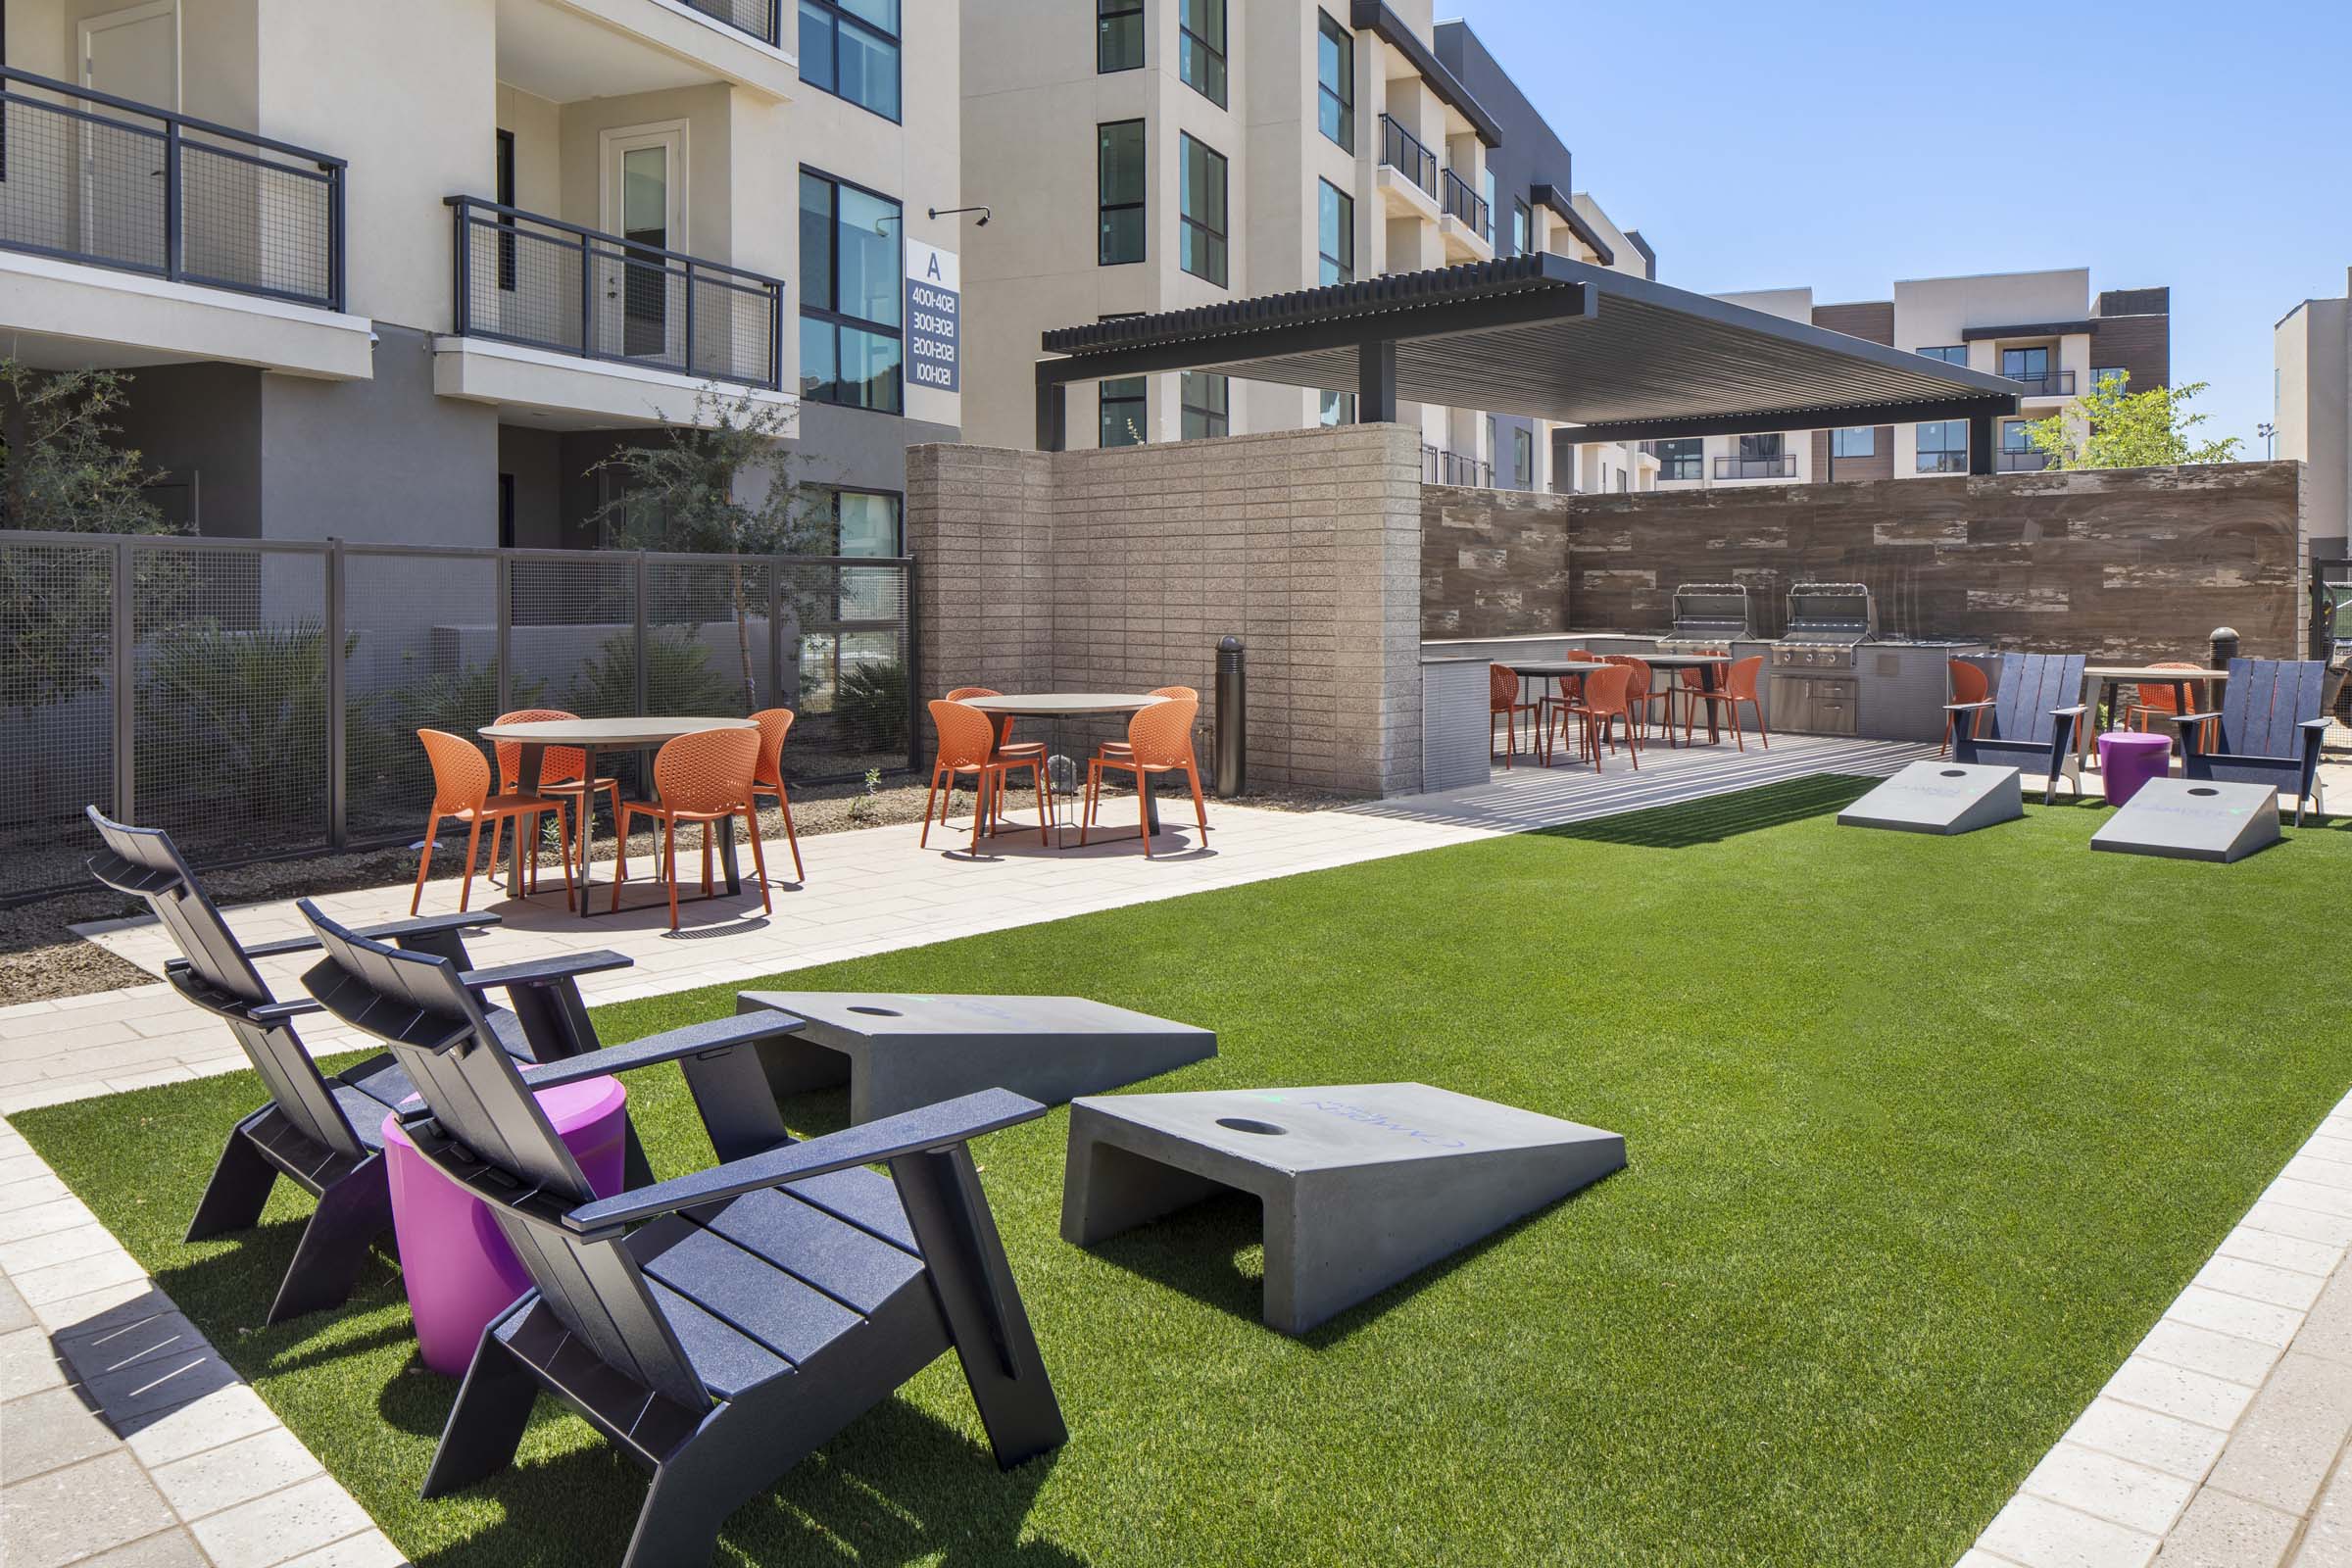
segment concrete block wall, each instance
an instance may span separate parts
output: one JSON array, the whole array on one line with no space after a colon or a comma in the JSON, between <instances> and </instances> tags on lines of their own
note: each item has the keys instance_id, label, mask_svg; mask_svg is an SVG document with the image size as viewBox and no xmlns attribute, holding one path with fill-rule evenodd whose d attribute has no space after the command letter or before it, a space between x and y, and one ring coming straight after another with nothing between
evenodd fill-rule
<instances>
[{"instance_id":1,"label":"concrete block wall","mask_svg":"<svg viewBox=\"0 0 2352 1568\"><path fill-rule=\"evenodd\" d=\"M909 452L907 545L918 561L919 688L932 695L958 683L1032 689L1134 691L1180 683L1203 692L1203 731L1213 722L1214 653L1219 637L1239 634L1248 645L1250 782L1383 795L1420 785L1419 639L1421 503L1419 435L1401 426L1380 424L1049 455L970 447L920 447Z\"/></svg>"}]
</instances>

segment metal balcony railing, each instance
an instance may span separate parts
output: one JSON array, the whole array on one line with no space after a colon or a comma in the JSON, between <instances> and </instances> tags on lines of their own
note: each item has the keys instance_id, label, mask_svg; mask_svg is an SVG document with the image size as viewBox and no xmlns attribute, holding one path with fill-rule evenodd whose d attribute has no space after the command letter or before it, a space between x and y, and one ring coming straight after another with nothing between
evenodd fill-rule
<instances>
[{"instance_id":1,"label":"metal balcony railing","mask_svg":"<svg viewBox=\"0 0 2352 1568\"><path fill-rule=\"evenodd\" d=\"M1456 218L1491 245L1493 241L1489 204L1471 185L1452 170L1447 169L1443 175L1443 206L1446 213Z\"/></svg>"},{"instance_id":2,"label":"metal balcony railing","mask_svg":"<svg viewBox=\"0 0 2352 1568\"><path fill-rule=\"evenodd\" d=\"M1699 480L1705 477L1703 456L1690 455L1665 457L1660 460L1661 466L1658 479L1663 482Z\"/></svg>"},{"instance_id":3,"label":"metal balcony railing","mask_svg":"<svg viewBox=\"0 0 2352 1568\"><path fill-rule=\"evenodd\" d=\"M1381 144L1380 163L1400 171L1420 188L1433 197L1438 194L1438 163L1434 153L1395 120L1385 113L1380 117Z\"/></svg>"},{"instance_id":4,"label":"metal balcony railing","mask_svg":"<svg viewBox=\"0 0 2352 1568\"><path fill-rule=\"evenodd\" d=\"M1915 472L1963 474L1968 471L1968 454L1964 451L1943 451L1922 450L1916 453Z\"/></svg>"},{"instance_id":5,"label":"metal balcony railing","mask_svg":"<svg viewBox=\"0 0 2352 1568\"><path fill-rule=\"evenodd\" d=\"M2076 372L2068 368L2038 375L2014 375L2003 372L2006 378L2016 381L2027 389L2024 395L2039 397L2070 397L2076 394Z\"/></svg>"},{"instance_id":6,"label":"metal balcony railing","mask_svg":"<svg viewBox=\"0 0 2352 1568\"><path fill-rule=\"evenodd\" d=\"M1790 478L1796 475L1796 459L1794 453L1785 453L1777 456L1759 457L1719 456L1714 459L1714 477L1719 480L1739 479Z\"/></svg>"},{"instance_id":7,"label":"metal balcony railing","mask_svg":"<svg viewBox=\"0 0 2352 1568\"><path fill-rule=\"evenodd\" d=\"M1995 459L1996 472L2018 472L2040 471L2048 467L2049 456L2045 451L2003 449L1996 452Z\"/></svg>"},{"instance_id":8,"label":"metal balcony railing","mask_svg":"<svg viewBox=\"0 0 2352 1568\"><path fill-rule=\"evenodd\" d=\"M446 197L455 219L456 332L703 378L773 389L781 387L782 281L757 272L633 241L474 197Z\"/></svg>"},{"instance_id":9,"label":"metal balcony railing","mask_svg":"<svg viewBox=\"0 0 2352 1568\"><path fill-rule=\"evenodd\" d=\"M321 153L39 75L9 70L0 74L0 247L339 311L345 299L345 162Z\"/></svg>"},{"instance_id":10,"label":"metal balcony railing","mask_svg":"<svg viewBox=\"0 0 2352 1568\"><path fill-rule=\"evenodd\" d=\"M772 46L782 47L782 0L681 0L690 9L712 18Z\"/></svg>"},{"instance_id":11,"label":"metal balcony railing","mask_svg":"<svg viewBox=\"0 0 2352 1568\"><path fill-rule=\"evenodd\" d=\"M1494 485L1493 464L1425 443L1423 447L1424 483L1468 487L1491 488Z\"/></svg>"}]
</instances>

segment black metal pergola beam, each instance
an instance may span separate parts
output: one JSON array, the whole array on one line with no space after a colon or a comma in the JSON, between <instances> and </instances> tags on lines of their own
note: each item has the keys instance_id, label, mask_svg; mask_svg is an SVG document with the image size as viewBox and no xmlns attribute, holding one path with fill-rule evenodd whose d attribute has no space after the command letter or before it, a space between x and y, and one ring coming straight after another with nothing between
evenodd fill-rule
<instances>
[{"instance_id":1,"label":"black metal pergola beam","mask_svg":"<svg viewBox=\"0 0 2352 1568\"><path fill-rule=\"evenodd\" d=\"M2015 412L2015 400L1993 395L1896 406L1863 403L1760 411L1731 415L1637 419L1587 424L1574 429L1573 438L1579 444L1680 439L1708 436L1843 428L1893 423L1936 422L1997 416Z\"/></svg>"}]
</instances>

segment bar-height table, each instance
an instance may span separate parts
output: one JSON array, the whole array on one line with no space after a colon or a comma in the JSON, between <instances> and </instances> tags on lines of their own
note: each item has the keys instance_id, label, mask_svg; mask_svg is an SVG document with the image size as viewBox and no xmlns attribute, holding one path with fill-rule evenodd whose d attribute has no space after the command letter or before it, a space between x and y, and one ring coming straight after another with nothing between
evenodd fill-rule
<instances>
[{"instance_id":1,"label":"bar-height table","mask_svg":"<svg viewBox=\"0 0 2352 1568\"><path fill-rule=\"evenodd\" d=\"M545 751L550 747L575 748L585 753L584 779L595 781L599 752L631 751L650 755L664 743L683 735L720 729L758 729L751 719L713 716L638 716L546 720L483 726L476 732L485 740L521 746L517 777L520 793L530 797L540 793ZM592 841L593 790L581 797L578 857L582 913L592 915L590 851ZM741 892L735 850L732 818L720 824L720 849L728 894ZM519 897L524 849L522 832L515 832L509 880L510 893ZM650 764L645 769L647 786L657 795Z\"/></svg>"},{"instance_id":2,"label":"bar-height table","mask_svg":"<svg viewBox=\"0 0 2352 1568\"><path fill-rule=\"evenodd\" d=\"M1168 700L1147 694L1093 693L1041 693L1025 695L1010 694L965 699L965 705L980 710L998 721L998 744L1003 745L1013 718L1028 717L1054 720L1130 715ZM1144 797L1144 835L1156 836L1160 829L1156 805L1146 791Z\"/></svg>"},{"instance_id":3,"label":"bar-height table","mask_svg":"<svg viewBox=\"0 0 2352 1568\"><path fill-rule=\"evenodd\" d=\"M2083 673L2083 717L2077 727L2078 768L2093 745L2098 705L2118 685L2170 685L2174 691L2177 714L2210 710L2210 686L2228 681L2227 669L2118 664L2086 666ZM2198 704L2191 708L2188 693L2192 685L2200 687ZM2177 731L2173 739L2176 754L2183 749Z\"/></svg>"}]
</instances>

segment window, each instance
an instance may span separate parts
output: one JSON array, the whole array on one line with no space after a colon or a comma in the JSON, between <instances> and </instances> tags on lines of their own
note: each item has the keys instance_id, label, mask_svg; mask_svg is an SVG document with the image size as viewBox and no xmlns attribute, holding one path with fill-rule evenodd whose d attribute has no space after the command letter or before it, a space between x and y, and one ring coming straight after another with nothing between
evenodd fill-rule
<instances>
[{"instance_id":1,"label":"window","mask_svg":"<svg viewBox=\"0 0 2352 1568\"><path fill-rule=\"evenodd\" d=\"M1514 200L1511 220L1511 253L1515 255L1528 254L1532 248L1532 211L1525 202Z\"/></svg>"},{"instance_id":2,"label":"window","mask_svg":"<svg viewBox=\"0 0 2352 1568\"><path fill-rule=\"evenodd\" d=\"M1616 489L1619 493L1630 493L1630 484L1628 470L1621 468L1616 471L1615 481Z\"/></svg>"},{"instance_id":3,"label":"window","mask_svg":"<svg viewBox=\"0 0 2352 1568\"><path fill-rule=\"evenodd\" d=\"M1969 363L1965 344L1920 348L1916 352L1923 357L1964 367Z\"/></svg>"},{"instance_id":4,"label":"window","mask_svg":"<svg viewBox=\"0 0 2352 1568\"><path fill-rule=\"evenodd\" d=\"M511 207L515 205L515 146L514 132L503 128L496 131L495 199L500 206ZM498 253L498 289L512 293L516 287L514 220L502 215L499 220Z\"/></svg>"},{"instance_id":5,"label":"window","mask_svg":"<svg viewBox=\"0 0 2352 1568\"><path fill-rule=\"evenodd\" d=\"M1659 478L1666 481L1698 480L1704 477L1704 438L1683 438L1655 442L1654 450L1661 463Z\"/></svg>"},{"instance_id":6,"label":"window","mask_svg":"<svg viewBox=\"0 0 2352 1568\"><path fill-rule=\"evenodd\" d=\"M2029 421L2012 419L2003 421L2001 429L2000 450L2006 453L2024 453L2035 450L2029 436Z\"/></svg>"},{"instance_id":7,"label":"window","mask_svg":"<svg viewBox=\"0 0 2352 1568\"><path fill-rule=\"evenodd\" d=\"M1145 121L1135 120L1099 125L1099 265L1108 266L1142 262L1146 257Z\"/></svg>"},{"instance_id":8,"label":"window","mask_svg":"<svg viewBox=\"0 0 2352 1568\"><path fill-rule=\"evenodd\" d=\"M1356 394L1322 390L1319 394L1318 420L1324 427L1355 423Z\"/></svg>"},{"instance_id":9,"label":"window","mask_svg":"<svg viewBox=\"0 0 2352 1568\"><path fill-rule=\"evenodd\" d=\"M1514 485L1522 489L1532 488L1534 476L1534 431L1524 426L1514 426L1511 432L1511 472Z\"/></svg>"},{"instance_id":10,"label":"window","mask_svg":"<svg viewBox=\"0 0 2352 1568\"><path fill-rule=\"evenodd\" d=\"M1740 435L1738 454L1740 458L1752 460L1777 459L1784 455L1786 437L1781 433Z\"/></svg>"},{"instance_id":11,"label":"window","mask_svg":"<svg viewBox=\"0 0 2352 1568\"><path fill-rule=\"evenodd\" d=\"M1180 267L1184 270L1222 287L1227 283L1227 159L1186 134L1180 134Z\"/></svg>"},{"instance_id":12,"label":"window","mask_svg":"<svg viewBox=\"0 0 2352 1568\"><path fill-rule=\"evenodd\" d=\"M1867 458L1875 456L1875 427L1854 427L1833 430L1831 440L1831 455L1836 458Z\"/></svg>"},{"instance_id":13,"label":"window","mask_svg":"<svg viewBox=\"0 0 2352 1568\"><path fill-rule=\"evenodd\" d=\"M1355 121L1353 90L1354 65L1354 35L1326 14L1318 13L1319 30L1317 61L1318 100L1318 125L1324 135L1348 152L1353 153Z\"/></svg>"},{"instance_id":14,"label":"window","mask_svg":"<svg viewBox=\"0 0 2352 1568\"><path fill-rule=\"evenodd\" d=\"M803 396L815 401L895 414L902 411L901 301L904 287L900 203L805 169L801 176L801 268L803 279L801 380Z\"/></svg>"},{"instance_id":15,"label":"window","mask_svg":"<svg viewBox=\"0 0 2352 1568\"><path fill-rule=\"evenodd\" d=\"M2014 379L2040 380L2048 374L2048 349L2043 347L2002 349L2002 375Z\"/></svg>"},{"instance_id":16,"label":"window","mask_svg":"<svg viewBox=\"0 0 2352 1568\"><path fill-rule=\"evenodd\" d=\"M1142 0L1098 0L1098 74L1106 74L1139 69L1145 64L1145 27Z\"/></svg>"},{"instance_id":17,"label":"window","mask_svg":"<svg viewBox=\"0 0 2352 1568\"><path fill-rule=\"evenodd\" d=\"M1107 448L1141 445L1147 440L1148 420L1148 377L1136 376L1102 381L1100 386L1099 447Z\"/></svg>"},{"instance_id":18,"label":"window","mask_svg":"<svg viewBox=\"0 0 2352 1568\"><path fill-rule=\"evenodd\" d=\"M1916 471L1926 473L1961 473L1967 470L1967 421L1924 422L1917 427Z\"/></svg>"},{"instance_id":19,"label":"window","mask_svg":"<svg viewBox=\"0 0 2352 1568\"><path fill-rule=\"evenodd\" d=\"M1179 77L1221 108L1227 105L1226 0L1179 0Z\"/></svg>"},{"instance_id":20,"label":"window","mask_svg":"<svg viewBox=\"0 0 2352 1568\"><path fill-rule=\"evenodd\" d=\"M1186 371L1181 376L1182 438L1221 437L1229 433L1228 381L1224 375Z\"/></svg>"},{"instance_id":21,"label":"window","mask_svg":"<svg viewBox=\"0 0 2352 1568\"><path fill-rule=\"evenodd\" d=\"M801 80L895 122L901 117L900 0L799 0Z\"/></svg>"},{"instance_id":22,"label":"window","mask_svg":"<svg viewBox=\"0 0 2352 1568\"><path fill-rule=\"evenodd\" d=\"M2111 381L2119 384L2119 391L2128 385L2129 370L2122 367L2094 368L2091 378L2094 389L2104 386Z\"/></svg>"},{"instance_id":23,"label":"window","mask_svg":"<svg viewBox=\"0 0 2352 1568\"><path fill-rule=\"evenodd\" d=\"M1326 180L1319 180L1319 282L1324 285L1343 284L1354 280L1353 199Z\"/></svg>"}]
</instances>

